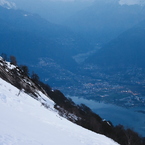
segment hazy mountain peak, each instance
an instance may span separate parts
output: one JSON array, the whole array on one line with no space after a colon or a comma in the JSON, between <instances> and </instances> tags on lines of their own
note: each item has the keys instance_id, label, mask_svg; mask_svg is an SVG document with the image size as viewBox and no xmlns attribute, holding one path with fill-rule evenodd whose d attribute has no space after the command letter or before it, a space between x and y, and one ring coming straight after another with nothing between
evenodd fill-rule
<instances>
[{"instance_id":1,"label":"hazy mountain peak","mask_svg":"<svg viewBox=\"0 0 145 145\"><path fill-rule=\"evenodd\" d=\"M12 2L9 2L5 0L0 0L0 6L7 8L7 9L16 8L16 4Z\"/></svg>"}]
</instances>

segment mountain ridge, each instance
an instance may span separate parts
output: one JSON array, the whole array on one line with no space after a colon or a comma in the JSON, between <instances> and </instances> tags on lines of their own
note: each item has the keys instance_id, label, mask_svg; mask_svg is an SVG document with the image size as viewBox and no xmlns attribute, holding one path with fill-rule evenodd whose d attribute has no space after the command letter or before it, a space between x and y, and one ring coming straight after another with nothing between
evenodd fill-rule
<instances>
[{"instance_id":1,"label":"mountain ridge","mask_svg":"<svg viewBox=\"0 0 145 145\"><path fill-rule=\"evenodd\" d=\"M143 20L145 16L144 13L144 6L136 5L129 5L131 6L125 5L120 5L117 1L113 3L109 2L104 3L103 1L94 1L94 4L88 8L85 9L76 14L69 19L64 22L64 24L73 30L78 32L85 36L90 36L93 43L106 44L104 43L108 42L113 39L126 30L134 26L139 22Z\"/></svg>"},{"instance_id":2,"label":"mountain ridge","mask_svg":"<svg viewBox=\"0 0 145 145\"><path fill-rule=\"evenodd\" d=\"M23 58L27 55L29 59L36 61L37 58L37 62L40 57L47 57L53 59L59 64L60 64L64 67L71 68L68 66L73 66L78 64L73 60L72 56L81 51L83 51L78 48L87 48L87 43L80 43L83 41L82 38L75 34L67 28L59 25L53 24L42 18L38 15L19 10L7 9L0 7L0 32L1 42L0 40L1 53L5 53L9 55L13 55L16 56L19 61L19 62L27 64L30 62L26 60ZM35 58L33 54L35 52L36 57ZM65 64L66 61L71 64ZM55 52L59 52L59 54L57 53Z\"/></svg>"},{"instance_id":3,"label":"mountain ridge","mask_svg":"<svg viewBox=\"0 0 145 145\"><path fill-rule=\"evenodd\" d=\"M144 20L137 25L130 29L124 32L115 39L111 41L99 50L89 58L88 59L86 62L93 63L98 65L101 67L113 67L120 68L133 67L144 68L145 64L144 57L145 51L144 47L145 45L144 41L145 33L144 27L145 23L145 20Z\"/></svg>"}]
</instances>

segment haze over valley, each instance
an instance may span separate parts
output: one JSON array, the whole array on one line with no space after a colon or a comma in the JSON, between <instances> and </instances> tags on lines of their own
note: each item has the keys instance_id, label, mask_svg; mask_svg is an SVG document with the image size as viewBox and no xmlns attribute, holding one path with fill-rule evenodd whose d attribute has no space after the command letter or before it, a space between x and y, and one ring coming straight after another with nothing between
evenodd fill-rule
<instances>
[{"instance_id":1,"label":"haze over valley","mask_svg":"<svg viewBox=\"0 0 145 145\"><path fill-rule=\"evenodd\" d=\"M18 62L18 65L24 65L28 66L30 73L35 72L39 77L41 81L49 85L54 89L58 89L66 96L73 99L77 103L83 103L87 105L102 117L113 122L115 125L122 124L126 127L132 128L144 137L145 137L145 123L143 119L145 116L145 1L129 0L74 0L20 0L0 0L0 52L2 56L15 56ZM117 120L112 116L111 111L120 114ZM108 109L99 108L99 103ZM141 126L135 124L137 119ZM128 118L124 119L126 114ZM133 123L128 123L133 120Z\"/></svg>"}]
</instances>

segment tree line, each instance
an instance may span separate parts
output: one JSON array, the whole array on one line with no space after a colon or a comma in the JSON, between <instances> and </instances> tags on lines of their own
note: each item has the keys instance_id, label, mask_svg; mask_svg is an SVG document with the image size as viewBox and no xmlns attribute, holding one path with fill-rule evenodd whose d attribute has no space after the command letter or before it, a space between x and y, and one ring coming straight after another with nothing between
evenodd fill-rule
<instances>
[{"instance_id":1,"label":"tree line","mask_svg":"<svg viewBox=\"0 0 145 145\"><path fill-rule=\"evenodd\" d=\"M21 70L23 74L23 75L28 76L36 83L37 83L41 80L38 79L40 79L38 75L34 72L30 73L32 74L30 76L29 68L25 65L18 65L17 60L15 56L11 55L8 57L7 54L3 53L2 52L1 57L2 57L4 61L8 61L12 64L19 67Z\"/></svg>"}]
</instances>

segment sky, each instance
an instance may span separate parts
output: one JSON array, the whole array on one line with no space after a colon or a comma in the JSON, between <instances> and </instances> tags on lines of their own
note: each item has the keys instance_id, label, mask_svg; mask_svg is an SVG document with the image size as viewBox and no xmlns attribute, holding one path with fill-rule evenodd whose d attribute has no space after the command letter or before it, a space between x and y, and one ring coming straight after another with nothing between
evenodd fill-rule
<instances>
[{"instance_id":1,"label":"sky","mask_svg":"<svg viewBox=\"0 0 145 145\"><path fill-rule=\"evenodd\" d=\"M49 21L53 23L60 24L66 20L68 18L79 11L91 5L94 0L7 0L7 1L15 3L17 8L20 9L30 12L39 14L41 16Z\"/></svg>"},{"instance_id":2,"label":"sky","mask_svg":"<svg viewBox=\"0 0 145 145\"><path fill-rule=\"evenodd\" d=\"M26 1L21 0L22 3L27 2L25 3L30 2L38 3L37 2L43 3L52 2L87 2L100 1L100 0L24 0ZM134 5L135 4L141 4L145 3L145 0L101 0L103 1L108 1L106 2L111 1L109 2L114 1L119 1L120 4ZM0 0L1 3L1 1L5 1L16 2L16 4L19 0Z\"/></svg>"},{"instance_id":3,"label":"sky","mask_svg":"<svg viewBox=\"0 0 145 145\"><path fill-rule=\"evenodd\" d=\"M120 0L119 3L122 4L132 5L137 4L142 4L140 5L145 4L145 0Z\"/></svg>"},{"instance_id":4,"label":"sky","mask_svg":"<svg viewBox=\"0 0 145 145\"><path fill-rule=\"evenodd\" d=\"M145 2L145 0L116 0L116 1L119 1L120 4L128 4L128 5L132 5L132 4L141 4ZM95 0L37 0L42 2L46 2L46 1L54 1L55 2L61 1L61 2L77 2L80 1L80 2L92 1L92 2L95 1ZM96 0L96 1L100 1L100 0ZM109 1L109 0L105 0L105 1ZM112 0L110 0L111 2ZM114 0L113 0L114 1Z\"/></svg>"},{"instance_id":5,"label":"sky","mask_svg":"<svg viewBox=\"0 0 145 145\"><path fill-rule=\"evenodd\" d=\"M69 18L80 11L88 7L93 4L94 1L105 2L111 2L118 1L120 5L126 4L130 5L135 4L139 4L144 2L145 0L0 0L1 1L6 1L13 2L15 3L17 8L20 9L22 9L26 11L39 14L41 16L49 21L53 23L60 24L62 24Z\"/></svg>"}]
</instances>

